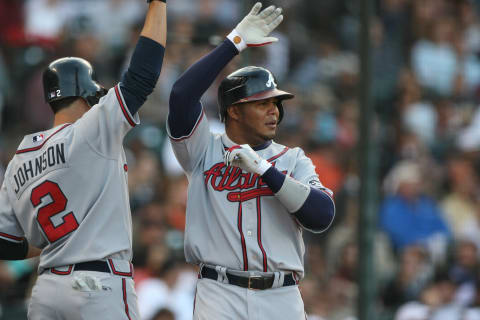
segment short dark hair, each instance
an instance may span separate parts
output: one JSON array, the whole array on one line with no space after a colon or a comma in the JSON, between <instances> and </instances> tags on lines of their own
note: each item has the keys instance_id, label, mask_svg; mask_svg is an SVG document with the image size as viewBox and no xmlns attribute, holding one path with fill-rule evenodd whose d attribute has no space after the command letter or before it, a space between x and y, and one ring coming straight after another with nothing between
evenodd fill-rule
<instances>
[{"instance_id":1,"label":"short dark hair","mask_svg":"<svg viewBox=\"0 0 480 320\"><path fill-rule=\"evenodd\" d=\"M63 99L50 102L49 104L55 114L61 110L68 107L78 99L83 99L80 97L67 97Z\"/></svg>"}]
</instances>

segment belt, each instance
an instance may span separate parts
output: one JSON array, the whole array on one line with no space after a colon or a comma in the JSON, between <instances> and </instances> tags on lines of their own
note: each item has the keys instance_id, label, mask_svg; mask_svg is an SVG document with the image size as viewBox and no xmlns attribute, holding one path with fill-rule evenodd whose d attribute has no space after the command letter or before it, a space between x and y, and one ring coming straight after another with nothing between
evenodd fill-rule
<instances>
[{"instance_id":1,"label":"belt","mask_svg":"<svg viewBox=\"0 0 480 320\"><path fill-rule=\"evenodd\" d=\"M98 261L90 261L86 262L78 263L74 265L74 271L94 271L110 273L111 272L107 262L106 261L102 261L96 260Z\"/></svg>"},{"instance_id":2,"label":"belt","mask_svg":"<svg viewBox=\"0 0 480 320\"><path fill-rule=\"evenodd\" d=\"M240 276L232 274L227 271L226 274L229 284L239 286L245 288L257 290L263 290L267 289L272 288L274 281L274 275L268 276ZM203 266L200 273L202 278L206 278L214 280L218 280L218 272L213 268L207 266ZM294 278L292 273L284 275L284 281L282 286L289 286L296 285L296 282Z\"/></svg>"},{"instance_id":3,"label":"belt","mask_svg":"<svg viewBox=\"0 0 480 320\"><path fill-rule=\"evenodd\" d=\"M45 270L50 270L51 273L59 275L68 275L72 273L70 272L77 271L94 271L101 272L110 273L121 276L132 277L133 279L133 268L130 263L130 268L129 272L123 272L116 269L114 264L110 258L108 261L103 261L99 260L83 262L74 264L73 265L69 265L67 270L63 271L53 267Z\"/></svg>"}]
</instances>

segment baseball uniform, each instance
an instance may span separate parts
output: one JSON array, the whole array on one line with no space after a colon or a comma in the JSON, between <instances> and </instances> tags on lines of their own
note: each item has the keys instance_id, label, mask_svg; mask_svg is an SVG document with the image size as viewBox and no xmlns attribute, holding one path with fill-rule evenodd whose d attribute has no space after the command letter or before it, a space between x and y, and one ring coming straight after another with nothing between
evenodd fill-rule
<instances>
[{"instance_id":1,"label":"baseball uniform","mask_svg":"<svg viewBox=\"0 0 480 320\"><path fill-rule=\"evenodd\" d=\"M30 319L55 319L55 315L46 313L49 304L55 304L56 310L51 312L64 313L70 319L91 319L98 312L106 313L105 318L117 319L138 318L133 285L133 270L130 261L132 257L131 217L127 184L127 173L128 169L122 144L125 134L139 122L138 114L131 115L117 85L81 118L74 123L64 124L49 130L25 136L6 170L5 177L0 193L0 237L13 241L19 241L25 236L33 246L43 249L40 258L38 280L33 290L29 314ZM110 273L90 272L82 276L77 263L102 260ZM92 304L88 302L95 295L103 295L102 303ZM47 284L55 281L55 285Z\"/></svg>"},{"instance_id":2,"label":"baseball uniform","mask_svg":"<svg viewBox=\"0 0 480 320\"><path fill-rule=\"evenodd\" d=\"M55 115L54 128L25 136L6 170L0 194L0 259L14 260L36 255L37 249L28 249L28 244L41 249L37 280L33 288L28 310L28 318L33 320L54 319L139 319L133 279L132 254L132 225L127 182L128 168L122 142L129 130L139 124L138 110L155 87L162 67L166 40L166 6L163 0L150 3L143 28L128 67L120 83L107 92L95 79L94 70L88 61L75 57L66 57L55 60L43 71L44 94Z\"/></svg>"},{"instance_id":3,"label":"baseball uniform","mask_svg":"<svg viewBox=\"0 0 480 320\"><path fill-rule=\"evenodd\" d=\"M219 103L221 119L226 121L226 134L210 133L208 122L199 99L231 59L248 46L260 46L277 40L267 36L282 20L281 9L271 6L260 12L261 4L257 3L250 12L227 37L225 41L190 67L174 84L170 98L170 110L167 127L174 152L189 180L184 250L187 261L200 266L195 302L194 319L238 320L283 319L296 320L305 319L304 305L297 284L304 275L303 256L305 251L302 235L303 225L317 232L327 229L333 220L334 206L330 191L321 184L311 161L300 148L289 148L259 134L256 128L248 127L243 123L235 123L237 130L255 131L257 144L240 146L227 135L231 124L227 110L232 104L263 100L271 111L276 103L278 118L273 118L271 113L267 121L279 123L283 114L282 100L294 96L278 89L274 77L268 70L252 66L236 71L222 81L219 87ZM236 155L249 161L247 165L232 166L230 161L237 161ZM255 102L253 114L261 118L265 109ZM264 171L260 174L251 169L261 164ZM238 104L237 112L244 107Z\"/></svg>"},{"instance_id":4,"label":"baseball uniform","mask_svg":"<svg viewBox=\"0 0 480 320\"><path fill-rule=\"evenodd\" d=\"M235 145L226 134L219 135L210 132L206 117L202 112L194 129L187 137L171 138L174 151L189 180L185 237L185 253L187 262L209 267L217 270L221 284L209 279L202 279L198 284L195 311L197 319L303 319L303 303L296 286L287 286L284 279L291 276L295 284L304 276L303 257L305 251L302 235L302 228L295 219L275 197L274 194L258 175L244 172L238 167L226 166L223 161L225 151ZM268 142L254 150L263 158L267 159L279 170L305 184L324 189L316 173L313 164L300 148L290 148L274 142ZM225 286L227 291L221 294L218 288L229 281L224 273L228 270L239 276L258 275L274 275L273 289L265 291L250 291L239 287ZM212 314L213 310L201 308L204 300L218 299L220 312L227 312L231 309L230 316Z\"/></svg>"}]
</instances>

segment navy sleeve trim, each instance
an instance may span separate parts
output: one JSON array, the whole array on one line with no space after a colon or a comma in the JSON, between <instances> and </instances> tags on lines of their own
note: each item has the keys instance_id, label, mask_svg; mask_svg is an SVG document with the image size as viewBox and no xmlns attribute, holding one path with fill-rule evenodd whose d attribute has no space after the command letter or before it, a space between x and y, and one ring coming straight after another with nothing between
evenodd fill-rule
<instances>
[{"instance_id":1,"label":"navy sleeve trim","mask_svg":"<svg viewBox=\"0 0 480 320\"><path fill-rule=\"evenodd\" d=\"M141 36L138 41L131 59L128 69L123 75L120 86L123 96L131 114L134 115L145 102L148 95L152 93L159 78L164 58L165 48L157 42L149 38Z\"/></svg>"},{"instance_id":2,"label":"navy sleeve trim","mask_svg":"<svg viewBox=\"0 0 480 320\"><path fill-rule=\"evenodd\" d=\"M279 171L279 170L272 166L262 175L262 179L270 188L274 193L277 193L281 188L286 178L286 175Z\"/></svg>"},{"instance_id":3,"label":"navy sleeve trim","mask_svg":"<svg viewBox=\"0 0 480 320\"><path fill-rule=\"evenodd\" d=\"M304 204L298 211L293 214L304 228L314 233L325 231L333 222L335 214L335 205L333 200L329 194L322 190L314 188L310 188L311 190Z\"/></svg>"},{"instance_id":4,"label":"navy sleeve trim","mask_svg":"<svg viewBox=\"0 0 480 320\"><path fill-rule=\"evenodd\" d=\"M205 92L212 84L218 75L223 69L238 53L238 51L228 38L225 41L208 54L195 63L182 74L174 84L170 95L169 106L168 124L170 131L172 137L180 137L187 136L193 129L202 110L200 99Z\"/></svg>"}]
</instances>

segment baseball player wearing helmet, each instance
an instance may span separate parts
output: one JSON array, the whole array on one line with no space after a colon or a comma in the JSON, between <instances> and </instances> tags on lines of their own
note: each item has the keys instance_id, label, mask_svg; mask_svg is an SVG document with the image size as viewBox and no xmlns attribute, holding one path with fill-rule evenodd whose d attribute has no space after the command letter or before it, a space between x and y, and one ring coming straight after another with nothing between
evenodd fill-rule
<instances>
[{"instance_id":1,"label":"baseball player wearing helmet","mask_svg":"<svg viewBox=\"0 0 480 320\"><path fill-rule=\"evenodd\" d=\"M139 124L138 110L153 90L161 70L166 40L166 2L151 1L144 26L128 68L119 84L107 91L97 82L91 65L81 58L67 57L52 62L43 73L44 96L54 112L54 128L25 136L7 168L0 192L0 259L23 259L40 254L37 280L33 288L28 310L28 318L33 320L72 319L139 319L133 279L131 215L127 185L127 166L122 141L128 131Z\"/></svg>"},{"instance_id":2,"label":"baseball player wearing helmet","mask_svg":"<svg viewBox=\"0 0 480 320\"><path fill-rule=\"evenodd\" d=\"M278 40L268 35L282 22L281 9L271 6L261 11L262 3L257 3L247 15L218 47L195 63L177 80L172 89L167 127L175 154L189 180L185 242L186 261L200 266L195 299L194 319L290 319L305 319L304 306L297 286L304 273L303 261L304 249L302 229L320 233L327 229L333 221L335 209L331 191L322 185L311 161L300 148L289 148L273 141L278 125L284 114L282 100L294 98L292 94L278 89L276 80L272 73L264 68L249 66L232 73L221 82L218 93L220 117L225 123L226 134L211 134L200 100L201 97L224 67L240 52L250 46L261 46Z\"/></svg>"}]
</instances>

